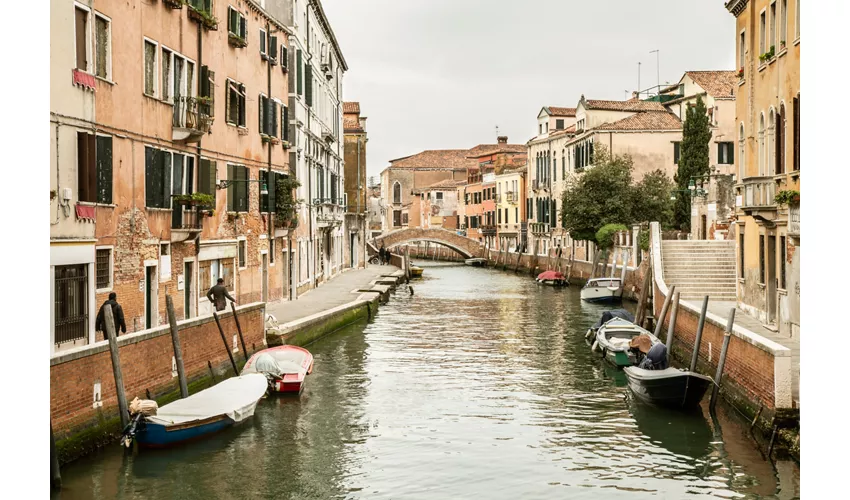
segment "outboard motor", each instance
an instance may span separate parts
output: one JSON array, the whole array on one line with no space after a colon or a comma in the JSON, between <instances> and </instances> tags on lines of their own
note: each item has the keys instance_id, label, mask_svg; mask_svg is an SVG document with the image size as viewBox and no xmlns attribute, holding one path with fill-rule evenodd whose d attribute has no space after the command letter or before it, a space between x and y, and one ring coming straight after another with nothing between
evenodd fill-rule
<instances>
[{"instance_id":1,"label":"outboard motor","mask_svg":"<svg viewBox=\"0 0 850 500\"><path fill-rule=\"evenodd\" d=\"M668 367L667 354L667 347L662 343L658 343L651 347L644 360L640 363L639 368L651 370L663 370Z\"/></svg>"}]
</instances>

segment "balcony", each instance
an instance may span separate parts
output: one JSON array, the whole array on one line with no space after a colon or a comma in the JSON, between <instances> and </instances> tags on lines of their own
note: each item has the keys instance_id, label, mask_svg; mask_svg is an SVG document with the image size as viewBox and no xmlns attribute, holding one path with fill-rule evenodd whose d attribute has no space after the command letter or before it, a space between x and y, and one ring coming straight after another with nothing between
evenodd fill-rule
<instances>
[{"instance_id":1,"label":"balcony","mask_svg":"<svg viewBox=\"0 0 850 500\"><path fill-rule=\"evenodd\" d=\"M196 205L189 201L182 201L174 200L172 204L171 242L176 242L185 241L193 238L203 230L203 220L206 214L209 209L207 207Z\"/></svg>"},{"instance_id":2,"label":"balcony","mask_svg":"<svg viewBox=\"0 0 850 500\"><path fill-rule=\"evenodd\" d=\"M789 208L789 218L788 235L794 237L799 238L800 234L800 206L796 205Z\"/></svg>"},{"instance_id":3,"label":"balcony","mask_svg":"<svg viewBox=\"0 0 850 500\"><path fill-rule=\"evenodd\" d=\"M497 230L495 225L484 225L480 226L479 231L482 236L493 236L497 234Z\"/></svg>"},{"instance_id":4,"label":"balcony","mask_svg":"<svg viewBox=\"0 0 850 500\"><path fill-rule=\"evenodd\" d=\"M537 222L533 222L529 224L531 233L537 235L542 234L546 234L550 233L550 224L548 223Z\"/></svg>"},{"instance_id":5,"label":"balcony","mask_svg":"<svg viewBox=\"0 0 850 500\"><path fill-rule=\"evenodd\" d=\"M175 96L174 99L172 129L172 140L188 143L197 142L209 131L214 119L210 116L210 103L202 102L197 98L181 96Z\"/></svg>"},{"instance_id":6,"label":"balcony","mask_svg":"<svg viewBox=\"0 0 850 500\"><path fill-rule=\"evenodd\" d=\"M512 191L508 191L507 193L506 191L506 202L510 204L515 204L518 202L519 194Z\"/></svg>"},{"instance_id":7,"label":"balcony","mask_svg":"<svg viewBox=\"0 0 850 500\"><path fill-rule=\"evenodd\" d=\"M740 197L738 201L738 208L746 214L765 221L771 222L776 219L777 211L777 203L775 202L776 186L776 182L772 176L744 178L742 183L735 186Z\"/></svg>"}]
</instances>

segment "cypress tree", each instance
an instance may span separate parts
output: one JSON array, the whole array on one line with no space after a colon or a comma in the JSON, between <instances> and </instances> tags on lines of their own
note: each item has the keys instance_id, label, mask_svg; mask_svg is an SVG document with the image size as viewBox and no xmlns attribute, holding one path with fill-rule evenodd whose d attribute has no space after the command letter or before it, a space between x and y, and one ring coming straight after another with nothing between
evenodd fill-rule
<instances>
[{"instance_id":1,"label":"cypress tree","mask_svg":"<svg viewBox=\"0 0 850 500\"><path fill-rule=\"evenodd\" d=\"M679 191L676 195L674 214L675 223L682 231L689 231L691 219L691 194L688 190L688 185L691 177L709 174L709 145L712 134L706 107L701 97L697 97L696 106L689 106L686 113L686 117L683 127L683 135L677 172L674 178Z\"/></svg>"}]
</instances>

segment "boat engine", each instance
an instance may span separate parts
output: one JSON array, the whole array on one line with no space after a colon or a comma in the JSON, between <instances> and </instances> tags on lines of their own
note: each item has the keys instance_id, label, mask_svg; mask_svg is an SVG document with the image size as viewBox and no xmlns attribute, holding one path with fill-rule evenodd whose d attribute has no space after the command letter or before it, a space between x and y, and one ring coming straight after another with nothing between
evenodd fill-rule
<instances>
[{"instance_id":1,"label":"boat engine","mask_svg":"<svg viewBox=\"0 0 850 500\"><path fill-rule=\"evenodd\" d=\"M130 404L129 410L131 415L131 419L129 423L122 433L121 444L128 448L131 446L136 434L144 428L144 418L147 416L153 416L157 414L158 406L156 402L151 400L142 400L135 398Z\"/></svg>"}]
</instances>

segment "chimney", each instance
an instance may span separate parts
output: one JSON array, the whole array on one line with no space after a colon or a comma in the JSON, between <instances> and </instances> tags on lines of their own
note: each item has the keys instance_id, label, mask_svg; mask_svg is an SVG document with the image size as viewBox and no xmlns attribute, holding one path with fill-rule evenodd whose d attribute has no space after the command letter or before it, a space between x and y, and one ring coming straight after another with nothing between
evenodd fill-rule
<instances>
[{"instance_id":1,"label":"chimney","mask_svg":"<svg viewBox=\"0 0 850 500\"><path fill-rule=\"evenodd\" d=\"M507 136L498 136L497 139L498 144L501 145L506 145L508 140Z\"/></svg>"},{"instance_id":2,"label":"chimney","mask_svg":"<svg viewBox=\"0 0 850 500\"><path fill-rule=\"evenodd\" d=\"M366 123L367 117L363 116L361 117L359 117L359 121L360 127L361 129L365 130L366 126L365 127Z\"/></svg>"},{"instance_id":3,"label":"chimney","mask_svg":"<svg viewBox=\"0 0 850 500\"><path fill-rule=\"evenodd\" d=\"M639 100L639 92L635 91L633 91L632 94L632 100Z\"/></svg>"}]
</instances>

